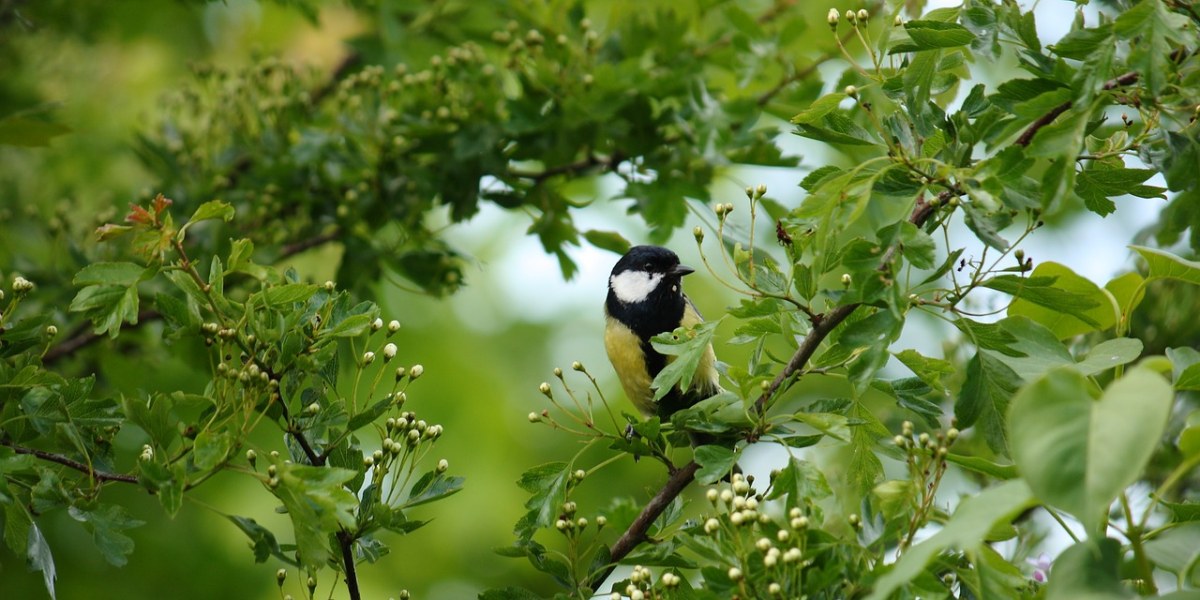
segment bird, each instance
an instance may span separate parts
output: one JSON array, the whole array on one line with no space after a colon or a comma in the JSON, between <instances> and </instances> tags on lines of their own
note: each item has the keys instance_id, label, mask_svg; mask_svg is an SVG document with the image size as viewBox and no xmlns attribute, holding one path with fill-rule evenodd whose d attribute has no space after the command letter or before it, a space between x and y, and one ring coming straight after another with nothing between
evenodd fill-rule
<instances>
[{"instance_id":1,"label":"bird","mask_svg":"<svg viewBox=\"0 0 1200 600\"><path fill-rule=\"evenodd\" d=\"M615 264L609 277L607 297L605 303L605 347L610 361L629 400L646 417L658 416L664 422L674 413L721 392L716 357L711 344L705 349L691 382L681 382L656 403L651 385L656 375L676 357L657 352L649 342L653 336L682 327L689 327L704 322L700 314L682 289L682 277L694 272L692 268L681 264L677 255L667 248L649 245L638 245L629 249ZM698 443L693 435L693 446Z\"/></svg>"}]
</instances>

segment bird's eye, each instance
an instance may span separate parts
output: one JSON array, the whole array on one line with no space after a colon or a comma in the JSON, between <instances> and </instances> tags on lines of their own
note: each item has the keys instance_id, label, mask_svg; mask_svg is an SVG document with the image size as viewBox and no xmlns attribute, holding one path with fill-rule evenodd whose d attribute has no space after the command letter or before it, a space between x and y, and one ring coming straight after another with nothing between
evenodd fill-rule
<instances>
[{"instance_id":1,"label":"bird's eye","mask_svg":"<svg viewBox=\"0 0 1200 600\"><path fill-rule=\"evenodd\" d=\"M644 266L644 270L649 271L653 270L652 269L652 264L648 262L643 265Z\"/></svg>"}]
</instances>

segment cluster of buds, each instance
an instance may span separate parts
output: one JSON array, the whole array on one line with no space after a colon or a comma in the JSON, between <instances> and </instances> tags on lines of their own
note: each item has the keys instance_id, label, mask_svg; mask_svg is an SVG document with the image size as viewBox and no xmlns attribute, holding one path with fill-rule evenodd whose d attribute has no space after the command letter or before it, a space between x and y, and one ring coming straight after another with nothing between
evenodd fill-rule
<instances>
[{"instance_id":1,"label":"cluster of buds","mask_svg":"<svg viewBox=\"0 0 1200 600\"><path fill-rule=\"evenodd\" d=\"M869 11L864 8L857 11L851 10L846 10L844 14L845 19L854 27L858 27L860 23L865 25L870 17ZM837 8L830 8L827 15L827 22L833 30L836 30L841 17Z\"/></svg>"},{"instance_id":2,"label":"cluster of buds","mask_svg":"<svg viewBox=\"0 0 1200 600\"><path fill-rule=\"evenodd\" d=\"M35 285L27 279L21 276L16 276L12 283L12 290L18 295L22 295L34 289Z\"/></svg>"},{"instance_id":3,"label":"cluster of buds","mask_svg":"<svg viewBox=\"0 0 1200 600\"><path fill-rule=\"evenodd\" d=\"M574 501L567 501L561 506L561 510L559 515L555 522L555 528L566 536L570 537L582 532L589 526L590 522L586 517L580 516L576 516L578 508ZM602 517L597 517L597 527L599 528L606 524L606 520Z\"/></svg>"},{"instance_id":4,"label":"cluster of buds","mask_svg":"<svg viewBox=\"0 0 1200 600\"><path fill-rule=\"evenodd\" d=\"M949 449L959 437L960 433L954 426L943 432L938 432L932 436L923 432L918 435L914 435L913 423L909 421L903 421L901 434L894 437L893 442L899 447L906 450L911 457L917 454L926 454L942 459L946 457Z\"/></svg>"},{"instance_id":5,"label":"cluster of buds","mask_svg":"<svg viewBox=\"0 0 1200 600\"><path fill-rule=\"evenodd\" d=\"M142 446L142 450L139 457L141 461L148 462L152 461L154 458L154 452L152 446L148 444Z\"/></svg>"},{"instance_id":6,"label":"cluster of buds","mask_svg":"<svg viewBox=\"0 0 1200 600\"><path fill-rule=\"evenodd\" d=\"M623 594L614 591L610 596L610 600L621 600L626 597L632 600L641 600L652 597L658 597L651 592L654 586L654 574L647 568L639 565L634 567ZM665 572L659 580L663 589L675 589L683 580L676 572Z\"/></svg>"},{"instance_id":7,"label":"cluster of buds","mask_svg":"<svg viewBox=\"0 0 1200 600\"><path fill-rule=\"evenodd\" d=\"M760 509L763 498L754 491L753 478L734 474L728 487L713 487L706 492L706 498L718 510L718 514L703 521L702 528L705 534L719 538L731 536L735 539L757 538L753 544L758 553L748 560L760 560L769 577L776 580L768 584L767 592L773 597L781 597L788 591L786 582L794 580L792 575L811 564L811 560L805 560L805 547L809 519L802 509L794 506L788 513L785 523L776 524L771 517ZM744 577L744 569L758 572L758 566L742 564L730 568L727 574L730 580L736 582Z\"/></svg>"},{"instance_id":8,"label":"cluster of buds","mask_svg":"<svg viewBox=\"0 0 1200 600\"><path fill-rule=\"evenodd\" d=\"M764 197L767 191L767 188L765 184L760 184L756 186L747 186L745 189L745 193L748 199L752 200L756 200Z\"/></svg>"},{"instance_id":9,"label":"cluster of buds","mask_svg":"<svg viewBox=\"0 0 1200 600\"><path fill-rule=\"evenodd\" d=\"M731 203L718 203L714 208L715 212L718 217L722 219L726 218L729 214L733 212L735 206Z\"/></svg>"}]
</instances>

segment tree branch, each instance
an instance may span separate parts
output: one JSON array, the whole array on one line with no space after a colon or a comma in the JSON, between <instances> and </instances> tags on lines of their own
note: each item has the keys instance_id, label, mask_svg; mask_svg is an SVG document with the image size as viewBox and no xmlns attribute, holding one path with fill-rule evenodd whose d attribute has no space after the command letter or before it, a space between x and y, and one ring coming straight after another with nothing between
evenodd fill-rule
<instances>
[{"instance_id":1,"label":"tree branch","mask_svg":"<svg viewBox=\"0 0 1200 600\"><path fill-rule=\"evenodd\" d=\"M539 183L555 176L581 173L596 167L602 167L607 170L612 171L616 169L618 165L626 159L626 155L618 149L606 158L590 153L584 158L571 163L559 165L535 172L509 168L508 175L521 178L532 179Z\"/></svg>"},{"instance_id":2,"label":"tree branch","mask_svg":"<svg viewBox=\"0 0 1200 600\"><path fill-rule=\"evenodd\" d=\"M85 322L78 326L67 340L49 349L43 356L42 360L44 365L50 365L84 347L95 342L105 336L94 333L90 322ZM123 329L131 329L162 318L161 313L153 309L141 309L138 314L136 323L123 327Z\"/></svg>"},{"instance_id":3,"label":"tree branch","mask_svg":"<svg viewBox=\"0 0 1200 600\"><path fill-rule=\"evenodd\" d=\"M0 444L10 448L18 454L32 455L40 459L59 464L68 467L86 474L94 480L101 482L107 482L111 481L137 484L139 479L135 476L96 470L84 463L66 457L62 455L22 446L5 441Z\"/></svg>"},{"instance_id":4,"label":"tree branch","mask_svg":"<svg viewBox=\"0 0 1200 600\"><path fill-rule=\"evenodd\" d=\"M685 466L674 471L661 489L649 502L629 527L610 549L610 565L592 579L592 588L598 587L611 573L619 562L641 543L647 540L646 532L653 523L679 494L692 482L699 467L698 463L691 461Z\"/></svg>"},{"instance_id":5,"label":"tree branch","mask_svg":"<svg viewBox=\"0 0 1200 600\"><path fill-rule=\"evenodd\" d=\"M1066 101L1056 106L1033 122L1018 138L1014 143L1019 146L1028 146L1037 132L1052 122L1060 115L1070 109L1073 105L1073 101ZM1120 87L1130 85L1137 81L1139 77L1139 73L1130 71L1106 82L1101 89L1108 91Z\"/></svg>"},{"instance_id":6,"label":"tree branch","mask_svg":"<svg viewBox=\"0 0 1200 600\"><path fill-rule=\"evenodd\" d=\"M336 535L341 549L346 577L345 578L350 600L360 600L361 598L357 580L356 569L353 551L353 547L354 539L348 531L340 530Z\"/></svg>"}]
</instances>

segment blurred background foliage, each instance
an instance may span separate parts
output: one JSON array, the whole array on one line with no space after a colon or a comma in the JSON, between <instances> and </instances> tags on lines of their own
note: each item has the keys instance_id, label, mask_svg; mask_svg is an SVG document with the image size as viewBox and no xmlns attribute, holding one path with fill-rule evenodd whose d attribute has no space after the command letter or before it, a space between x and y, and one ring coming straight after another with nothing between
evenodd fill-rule
<instances>
[{"instance_id":1,"label":"blurred background foliage","mask_svg":"<svg viewBox=\"0 0 1200 600\"><path fill-rule=\"evenodd\" d=\"M226 251L229 237L252 237L261 262L294 266L310 281L336 280L403 323L398 361L424 364L428 374L410 395L410 405L449 432L438 448L470 490L442 503L432 525L397 540L381 564L359 570L365 597L386 597L405 587L421 598L468 597L491 586L516 585L547 589L527 564L492 553L509 542L525 496L513 482L526 467L571 453L570 439L531 434L525 413L542 408L536 384L576 358L595 366L618 398L599 348L600 302L611 255L593 248L620 248L624 240L664 242L688 217L686 197L705 200L715 179L737 195L745 182L723 176L735 164L792 165L773 142L779 131L756 122L760 103L785 119L821 89L815 80L780 86L796 67L830 52L805 33L805 22L821 22L817 7L745 3L693 3L650 10L640 2L179 2L90 3L2 0L0 18L0 279L23 275L39 285L16 319L41 311L63 331L57 341L86 338L88 328L65 310L75 292L70 279L86 263L120 258L119 245L97 245L93 230L162 191L174 200L177 215L216 197L238 206L238 217L228 230L196 231L188 241L208 251ZM85 530L61 510L40 520L59 566L58 597L179 597L276 597L273 565L255 565L244 536L216 512L246 515L286 532L286 522L252 479L226 472L199 490L175 519L166 518L156 499L134 488L105 491L146 524L128 531L137 548L122 569L106 564ZM48 353L47 365L64 374L98 373L96 395L136 394L145 390L200 390L208 374L192 366L204 349L165 338L151 303L144 303L142 326L71 352ZM630 462L600 474L590 488L599 506L614 495L642 495L662 477L658 469ZM44 597L43 578L7 549L0 552L1 590L6 597ZM724 306L716 289L692 281L702 309L716 313ZM115 454L132 462L142 440L123 431ZM278 446L277 433L262 428L263 444ZM592 280L567 280L580 266ZM629 221L626 212L643 212L646 221Z\"/></svg>"},{"instance_id":2,"label":"blurred background foliage","mask_svg":"<svg viewBox=\"0 0 1200 600\"><path fill-rule=\"evenodd\" d=\"M0 282L20 273L40 286L25 310L47 312L66 340L87 332L66 308L75 292L71 277L88 262L115 258L113 247L96 245L93 230L161 191L175 200L179 214L217 197L238 207L235 223L188 239L208 252L226 251L229 237L253 238L259 262L293 266L309 281L335 280L401 322L399 361L424 364L427 374L410 395L412 406L448 431L438 450L466 480L466 491L439 504L432 525L393 541L391 554L360 571L365 597L387 597L404 588L423 598L463 598L490 587L517 585L550 591L526 563L498 557L492 549L509 544L526 495L513 483L526 467L571 455L574 441L531 431L524 415L543 406L536 387L556 367L581 359L620 398L600 349L600 310L606 273L623 241L669 243L676 228L710 222L703 202L736 200L744 186L769 178L793 185L815 165L856 160L852 154L799 159L777 140L784 121L839 81L822 81L820 65L837 53L823 17L828 6L797 2L684 2L658 5L630 0L592 0L588 2L317 0L80 3L69 0L0 0ZM275 598L274 565L256 565L243 535L212 509L254 517L273 527L286 524L253 480L227 472L199 490L172 521L153 498L132 487L105 492L146 524L128 532L138 546L123 569L107 565L79 525L61 511L42 522L59 566L60 598L214 597ZM146 313L141 327L46 360L63 374L97 373L97 394L136 394L142 390L196 390L208 375L192 366L202 350L163 338L155 314ZM617 495L644 498L663 476L653 464L628 461L601 472L586 489L600 508ZM1147 349L1195 344L1199 323L1174 311L1141 310L1142 329L1171 337ZM6 548L0 551L0 596L43 597L42 579ZM731 300L715 283L697 276L687 283L702 312L720 314ZM141 441L123 434L117 454L132 462ZM742 365L739 347L722 346L722 359ZM694 259L689 235L670 244ZM1046 220L1069 227L1070 210ZM1097 267L1106 275L1121 270L1120 262ZM792 393L813 395L818 381ZM1170 304L1170 292L1147 301Z\"/></svg>"}]
</instances>

